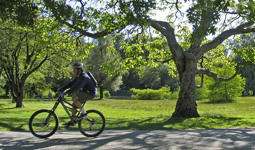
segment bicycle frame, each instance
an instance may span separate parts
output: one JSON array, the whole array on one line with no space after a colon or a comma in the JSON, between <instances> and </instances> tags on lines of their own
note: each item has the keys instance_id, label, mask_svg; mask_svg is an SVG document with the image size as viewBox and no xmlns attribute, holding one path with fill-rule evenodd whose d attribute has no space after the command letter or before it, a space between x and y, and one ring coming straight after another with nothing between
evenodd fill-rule
<instances>
[{"instance_id":1,"label":"bicycle frame","mask_svg":"<svg viewBox=\"0 0 255 150\"><path fill-rule=\"evenodd\" d=\"M77 107L68 102L68 101L61 96L59 96L59 97L55 104L51 110L53 112L55 112L56 108L58 107L59 103L62 105L69 117L70 119L72 116L73 115L69 113L68 108L72 110L77 109ZM71 108L67 107L65 104L67 104L73 108ZM83 108L84 104L84 102L82 105Z\"/></svg>"}]
</instances>

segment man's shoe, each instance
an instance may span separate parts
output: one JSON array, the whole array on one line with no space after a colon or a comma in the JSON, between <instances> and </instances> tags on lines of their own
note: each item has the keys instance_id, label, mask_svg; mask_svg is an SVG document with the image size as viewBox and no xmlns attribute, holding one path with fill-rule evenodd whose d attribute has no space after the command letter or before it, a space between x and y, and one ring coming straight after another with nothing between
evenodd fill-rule
<instances>
[{"instance_id":1,"label":"man's shoe","mask_svg":"<svg viewBox=\"0 0 255 150\"><path fill-rule=\"evenodd\" d=\"M76 125L71 121L68 122L61 125L65 125L63 126L67 127Z\"/></svg>"}]
</instances>

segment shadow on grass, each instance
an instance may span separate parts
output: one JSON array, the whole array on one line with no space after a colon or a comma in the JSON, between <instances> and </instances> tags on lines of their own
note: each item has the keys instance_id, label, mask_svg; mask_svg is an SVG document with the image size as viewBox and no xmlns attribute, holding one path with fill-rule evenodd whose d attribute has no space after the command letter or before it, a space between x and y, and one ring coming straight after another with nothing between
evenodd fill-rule
<instances>
[{"instance_id":1,"label":"shadow on grass","mask_svg":"<svg viewBox=\"0 0 255 150\"><path fill-rule=\"evenodd\" d=\"M107 119L108 125L106 125L106 129L113 129L122 130L126 129L141 130L156 130L177 129L206 129L227 128L248 127L253 127L255 126L255 122L251 122L242 118L227 118L220 116L218 117L210 117L190 118L172 118L163 120L155 121L158 118L150 118L142 120L137 120L127 121L123 119L118 119L118 121L114 121L114 119Z\"/></svg>"},{"instance_id":2,"label":"shadow on grass","mask_svg":"<svg viewBox=\"0 0 255 150\"><path fill-rule=\"evenodd\" d=\"M255 118L253 123L252 119L242 118L229 118L218 115L211 116L204 116L197 118L171 118L153 117L142 119L135 119L131 120L126 118L106 118L106 125L105 129L110 130L160 130L183 129L206 129L227 128L250 127L255 127ZM11 131L23 131L28 130L28 124L29 118L12 118L2 118L0 124L0 128ZM61 124L68 122L71 119L67 117L59 117L59 125L58 130L79 130L77 123L74 127L66 128Z\"/></svg>"},{"instance_id":3,"label":"shadow on grass","mask_svg":"<svg viewBox=\"0 0 255 150\"><path fill-rule=\"evenodd\" d=\"M28 120L27 120L23 118L17 119L19 118L4 118L6 119L1 119L0 126L0 128L3 128L7 131L26 131L25 126L28 126ZM25 121L27 122L24 122Z\"/></svg>"},{"instance_id":4,"label":"shadow on grass","mask_svg":"<svg viewBox=\"0 0 255 150\"><path fill-rule=\"evenodd\" d=\"M15 109L17 107L11 107L9 108L0 108L0 110L4 110L11 109Z\"/></svg>"}]
</instances>

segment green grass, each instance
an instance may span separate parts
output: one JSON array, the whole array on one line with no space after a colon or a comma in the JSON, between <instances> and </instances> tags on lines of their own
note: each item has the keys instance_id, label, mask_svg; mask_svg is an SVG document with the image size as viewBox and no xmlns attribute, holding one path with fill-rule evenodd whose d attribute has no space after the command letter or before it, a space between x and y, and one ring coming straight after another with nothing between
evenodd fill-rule
<instances>
[{"instance_id":1,"label":"green grass","mask_svg":"<svg viewBox=\"0 0 255 150\"><path fill-rule=\"evenodd\" d=\"M110 99L100 100L89 100L85 106L85 110L92 109L97 109L103 113L106 119L106 129L113 129L120 130L125 129L140 130L144 130L185 129L231 128L244 127L255 127L255 119L254 115L255 105L255 97L241 97L238 101L231 103L210 103L206 100L197 101L198 107L198 111L201 117L197 118L171 118L171 116L174 111L176 103L176 100L114 100ZM31 115L36 111L40 109L51 109L56 101L42 101L27 99L24 100L25 108L15 108L15 104L11 103L11 99L0 99L0 131L28 131L28 122ZM60 123L59 130L68 130L60 124L70 121L62 106L60 104L56 111L56 113L59 118ZM69 130L77 130L77 126L67 129Z\"/></svg>"}]
</instances>

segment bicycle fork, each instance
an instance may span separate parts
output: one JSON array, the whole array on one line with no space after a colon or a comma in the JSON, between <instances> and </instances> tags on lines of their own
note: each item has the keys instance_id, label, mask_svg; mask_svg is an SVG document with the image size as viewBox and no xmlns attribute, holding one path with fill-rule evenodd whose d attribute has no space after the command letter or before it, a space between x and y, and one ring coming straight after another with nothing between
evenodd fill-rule
<instances>
[{"instance_id":1,"label":"bicycle fork","mask_svg":"<svg viewBox=\"0 0 255 150\"><path fill-rule=\"evenodd\" d=\"M59 100L58 100L50 111L50 112L45 121L43 124L44 125L49 125L49 122L52 116L52 112L53 114L59 104Z\"/></svg>"}]
</instances>

